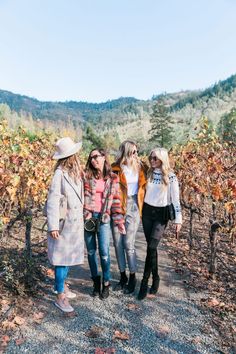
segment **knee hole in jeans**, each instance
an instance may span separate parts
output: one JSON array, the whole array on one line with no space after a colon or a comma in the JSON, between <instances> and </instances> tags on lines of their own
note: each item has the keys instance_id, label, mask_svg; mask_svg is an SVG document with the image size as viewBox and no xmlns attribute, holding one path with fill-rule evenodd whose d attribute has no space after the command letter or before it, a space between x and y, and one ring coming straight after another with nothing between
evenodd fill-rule
<instances>
[{"instance_id":1,"label":"knee hole in jeans","mask_svg":"<svg viewBox=\"0 0 236 354\"><path fill-rule=\"evenodd\" d=\"M101 259L105 261L106 263L108 260L108 256L101 256Z\"/></svg>"},{"instance_id":2,"label":"knee hole in jeans","mask_svg":"<svg viewBox=\"0 0 236 354\"><path fill-rule=\"evenodd\" d=\"M93 256L95 254L96 250L94 249L90 250L89 249L88 254L89 256Z\"/></svg>"},{"instance_id":3,"label":"knee hole in jeans","mask_svg":"<svg viewBox=\"0 0 236 354\"><path fill-rule=\"evenodd\" d=\"M133 249L129 249L128 248L127 253L131 255L135 253L135 249L131 248Z\"/></svg>"}]
</instances>

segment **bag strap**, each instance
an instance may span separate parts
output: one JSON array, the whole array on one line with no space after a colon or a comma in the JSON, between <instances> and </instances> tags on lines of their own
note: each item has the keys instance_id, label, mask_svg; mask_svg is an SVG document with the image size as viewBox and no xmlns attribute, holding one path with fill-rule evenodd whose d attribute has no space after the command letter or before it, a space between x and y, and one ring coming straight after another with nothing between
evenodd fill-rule
<instances>
[{"instance_id":1,"label":"bag strap","mask_svg":"<svg viewBox=\"0 0 236 354\"><path fill-rule=\"evenodd\" d=\"M63 172L63 175L65 179L70 185L73 189L78 197L82 205L83 205L83 204L82 200L80 196L76 190L73 185L69 180Z\"/></svg>"},{"instance_id":2,"label":"bag strap","mask_svg":"<svg viewBox=\"0 0 236 354\"><path fill-rule=\"evenodd\" d=\"M105 209L108 204L108 200L109 192L111 192L112 186L112 180L110 177L110 184L109 189L107 193L106 198L102 206L99 218L98 217L99 223L100 223L102 219Z\"/></svg>"}]
</instances>

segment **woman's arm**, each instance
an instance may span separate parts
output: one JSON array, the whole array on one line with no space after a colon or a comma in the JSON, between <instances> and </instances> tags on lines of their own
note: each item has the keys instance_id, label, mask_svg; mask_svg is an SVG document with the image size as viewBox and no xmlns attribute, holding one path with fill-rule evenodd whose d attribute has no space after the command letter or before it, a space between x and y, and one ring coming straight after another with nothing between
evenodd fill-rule
<instances>
[{"instance_id":1,"label":"woman's arm","mask_svg":"<svg viewBox=\"0 0 236 354\"><path fill-rule=\"evenodd\" d=\"M124 224L125 222L121 204L121 200L119 183L119 179L116 175L116 178L113 179L111 183L113 184L113 190L111 210L111 215L115 226L116 225L118 227L119 231L123 234L125 234L125 228Z\"/></svg>"},{"instance_id":2,"label":"woman's arm","mask_svg":"<svg viewBox=\"0 0 236 354\"><path fill-rule=\"evenodd\" d=\"M171 174L170 178L169 176L170 190L170 199L174 207L175 211L175 218L174 223L177 224L182 224L182 215L180 201L180 196L179 185L177 177L175 174Z\"/></svg>"},{"instance_id":3,"label":"woman's arm","mask_svg":"<svg viewBox=\"0 0 236 354\"><path fill-rule=\"evenodd\" d=\"M84 198L83 215L85 220L86 220L92 217L92 207L91 209L92 197L91 182L85 175L83 179L84 191Z\"/></svg>"},{"instance_id":4,"label":"woman's arm","mask_svg":"<svg viewBox=\"0 0 236 354\"><path fill-rule=\"evenodd\" d=\"M60 216L59 211L60 199L62 195L61 188L62 181L63 175L62 171L59 169L57 169L53 177L49 191L47 199L47 217L48 231L50 232L54 232L52 235L56 236L55 231L59 231L59 220Z\"/></svg>"}]
</instances>

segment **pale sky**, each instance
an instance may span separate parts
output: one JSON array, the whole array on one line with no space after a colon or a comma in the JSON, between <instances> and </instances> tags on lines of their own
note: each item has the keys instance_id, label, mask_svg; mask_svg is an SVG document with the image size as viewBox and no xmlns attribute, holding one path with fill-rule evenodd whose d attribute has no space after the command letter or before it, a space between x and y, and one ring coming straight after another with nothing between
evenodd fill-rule
<instances>
[{"instance_id":1,"label":"pale sky","mask_svg":"<svg viewBox=\"0 0 236 354\"><path fill-rule=\"evenodd\" d=\"M0 89L30 96L42 100L69 100L99 102L126 96L131 96L141 99L146 99L163 92L175 92L180 90L205 88L236 73L236 0L83 0L0 0Z\"/></svg>"}]
</instances>

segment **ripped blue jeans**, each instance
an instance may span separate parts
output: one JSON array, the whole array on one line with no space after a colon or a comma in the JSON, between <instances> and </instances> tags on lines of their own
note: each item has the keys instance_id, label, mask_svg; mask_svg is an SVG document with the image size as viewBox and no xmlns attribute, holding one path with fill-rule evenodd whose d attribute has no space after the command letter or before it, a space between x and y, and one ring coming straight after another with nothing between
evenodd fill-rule
<instances>
[{"instance_id":1,"label":"ripped blue jeans","mask_svg":"<svg viewBox=\"0 0 236 354\"><path fill-rule=\"evenodd\" d=\"M99 275L98 269L97 248L98 243L98 248L100 259L103 276L103 281L105 282L110 281L110 257L109 248L111 231L111 227L110 223L101 223L100 226L99 231L97 234L85 231L85 241L87 249L88 255L88 260L90 268L92 279ZM99 213L93 213L93 217L98 217Z\"/></svg>"},{"instance_id":2,"label":"ripped blue jeans","mask_svg":"<svg viewBox=\"0 0 236 354\"><path fill-rule=\"evenodd\" d=\"M120 234L118 227L113 225L113 237L115 250L119 268L120 272L124 272L126 269L126 259L128 264L129 270L132 274L137 271L136 251L135 244L136 235L139 225L140 221L140 217L138 205L137 200L137 195L133 196L127 197L127 209L125 217L125 221L126 235Z\"/></svg>"}]
</instances>

